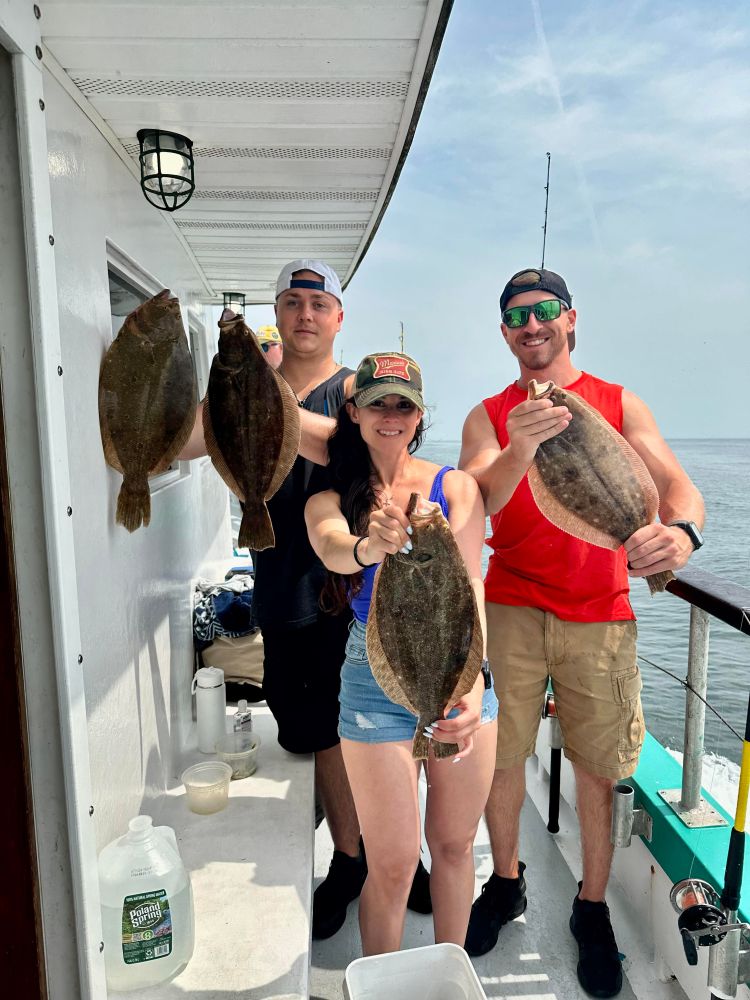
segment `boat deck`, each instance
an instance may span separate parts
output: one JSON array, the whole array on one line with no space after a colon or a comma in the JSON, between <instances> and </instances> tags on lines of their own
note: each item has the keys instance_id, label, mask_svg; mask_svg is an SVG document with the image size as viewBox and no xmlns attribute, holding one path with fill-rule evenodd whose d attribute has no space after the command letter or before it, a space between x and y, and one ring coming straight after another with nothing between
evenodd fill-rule
<instances>
[{"instance_id":1,"label":"boat deck","mask_svg":"<svg viewBox=\"0 0 750 1000\"><path fill-rule=\"evenodd\" d=\"M570 852L577 850L577 830L572 810L561 802L561 834L552 837L532 800L528 795L522 814L521 840L523 857L527 864L528 907L525 914L502 929L497 947L487 955L472 960L488 998L518 998L524 1000L571 1000L585 997L576 977L577 949L568 926L572 902L577 890L576 879L569 868ZM684 1000L685 995L676 981L660 982L652 960L652 946L641 935L636 917L613 876L608 893L618 944L625 955L622 1000ZM329 940L312 943L310 1000L342 1000L344 971L349 962L361 956L356 904L351 904L343 930ZM408 912L403 947L412 949L433 943L432 918ZM477 893L492 869L487 830L482 822L476 840ZM317 830L315 852L315 886L327 873L332 847L325 823Z\"/></svg>"}]
</instances>

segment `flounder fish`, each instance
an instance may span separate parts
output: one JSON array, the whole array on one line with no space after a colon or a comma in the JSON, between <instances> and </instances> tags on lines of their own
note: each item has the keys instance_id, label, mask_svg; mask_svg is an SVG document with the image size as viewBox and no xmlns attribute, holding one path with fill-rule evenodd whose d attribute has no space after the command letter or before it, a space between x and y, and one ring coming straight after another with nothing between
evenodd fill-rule
<instances>
[{"instance_id":1,"label":"flounder fish","mask_svg":"<svg viewBox=\"0 0 750 1000\"><path fill-rule=\"evenodd\" d=\"M166 470L188 440L194 423L197 398L195 371L182 322L178 299L163 290L129 314L103 359L99 379L99 416L102 441L106 462L124 476L117 503L116 520L131 532L150 522L150 498L148 478Z\"/></svg>"},{"instance_id":2,"label":"flounder fish","mask_svg":"<svg viewBox=\"0 0 750 1000\"><path fill-rule=\"evenodd\" d=\"M298 452L300 437L299 405L294 393L282 376L269 365L253 333L245 324L242 317L225 310L219 323L220 332L218 350L211 367L206 401L203 408L203 426L207 450L218 472L231 491L244 503L238 544L259 551L275 546L275 536L266 503L276 492L290 471Z\"/></svg>"},{"instance_id":3,"label":"flounder fish","mask_svg":"<svg viewBox=\"0 0 750 1000\"><path fill-rule=\"evenodd\" d=\"M538 446L534 462L528 471L528 481L534 499L542 514L559 529L588 543L616 551L636 530L655 521L659 503L657 488L644 462L622 435L615 430L598 411L575 392L559 388L552 382L538 384L533 378L529 383L529 399L550 398L555 406L565 405L574 416L566 429ZM670 570L646 577L651 593L663 591L674 575Z\"/></svg>"},{"instance_id":4,"label":"flounder fish","mask_svg":"<svg viewBox=\"0 0 750 1000\"><path fill-rule=\"evenodd\" d=\"M430 743L423 733L424 727L443 718L446 706L456 702L471 690L481 669L483 637L474 593L469 575L455 539L439 505L423 501L415 492L410 498L406 513L413 528L411 553L387 555L376 573L366 636L368 656L374 677L387 696L418 717L412 749L414 759L427 759ZM434 755L439 758L456 755L458 745L433 741Z\"/></svg>"}]
</instances>

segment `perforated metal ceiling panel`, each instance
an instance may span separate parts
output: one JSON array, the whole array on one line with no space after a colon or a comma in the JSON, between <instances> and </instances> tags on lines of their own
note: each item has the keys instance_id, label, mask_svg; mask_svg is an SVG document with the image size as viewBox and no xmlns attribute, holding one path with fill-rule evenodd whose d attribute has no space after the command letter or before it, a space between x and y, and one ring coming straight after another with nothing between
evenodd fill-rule
<instances>
[{"instance_id":1,"label":"perforated metal ceiling panel","mask_svg":"<svg viewBox=\"0 0 750 1000\"><path fill-rule=\"evenodd\" d=\"M272 302L277 270L292 257L324 257L338 270L345 284L352 276L373 237L396 182L413 135L453 0L275 0L222 3L205 0L44 0L42 26L49 64L118 150L137 162L137 129L157 127L185 134L194 142L196 192L189 203L170 220L191 251L207 301L219 301L222 290L245 291L249 302Z\"/></svg>"}]
</instances>

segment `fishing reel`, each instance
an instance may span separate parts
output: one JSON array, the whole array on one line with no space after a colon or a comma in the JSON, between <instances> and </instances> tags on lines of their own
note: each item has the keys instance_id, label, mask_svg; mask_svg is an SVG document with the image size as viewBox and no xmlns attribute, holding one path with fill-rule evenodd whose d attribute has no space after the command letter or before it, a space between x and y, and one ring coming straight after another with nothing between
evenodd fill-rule
<instances>
[{"instance_id":1,"label":"fishing reel","mask_svg":"<svg viewBox=\"0 0 750 1000\"><path fill-rule=\"evenodd\" d=\"M678 925L687 962L692 966L698 965L698 947L709 947L708 983L714 997L723 998L736 997L737 985L750 981L750 924L736 921L736 911L727 912L721 905L721 898L711 884L701 879L685 879L675 884L670 893L670 901L678 915Z\"/></svg>"},{"instance_id":2,"label":"fishing reel","mask_svg":"<svg viewBox=\"0 0 750 1000\"><path fill-rule=\"evenodd\" d=\"M678 928L681 935L686 958L689 965L694 966L698 963L698 946L707 947L719 943L725 936L729 927L726 916L719 906L720 900L719 895L710 883L699 879L685 879L673 885L670 895L670 902L678 915Z\"/></svg>"}]
</instances>

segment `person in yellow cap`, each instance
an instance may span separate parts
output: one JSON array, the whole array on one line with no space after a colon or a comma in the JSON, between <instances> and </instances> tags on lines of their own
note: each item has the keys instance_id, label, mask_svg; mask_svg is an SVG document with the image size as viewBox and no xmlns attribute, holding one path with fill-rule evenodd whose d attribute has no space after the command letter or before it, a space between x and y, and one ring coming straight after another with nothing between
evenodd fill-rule
<instances>
[{"instance_id":1,"label":"person in yellow cap","mask_svg":"<svg viewBox=\"0 0 750 1000\"><path fill-rule=\"evenodd\" d=\"M256 337L265 355L268 362L274 369L278 369L282 361L283 353L283 343L279 332L276 326L270 325L266 325L258 328L255 332Z\"/></svg>"}]
</instances>

